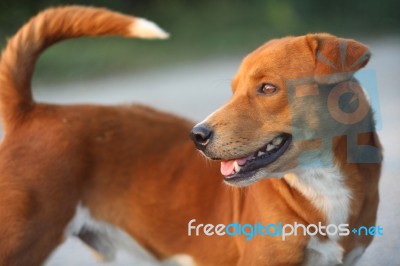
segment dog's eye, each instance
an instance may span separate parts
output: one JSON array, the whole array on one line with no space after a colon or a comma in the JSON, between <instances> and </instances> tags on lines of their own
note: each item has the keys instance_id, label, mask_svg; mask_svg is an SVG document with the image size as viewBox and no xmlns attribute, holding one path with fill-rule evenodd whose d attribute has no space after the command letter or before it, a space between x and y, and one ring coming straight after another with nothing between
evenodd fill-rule
<instances>
[{"instance_id":1,"label":"dog's eye","mask_svg":"<svg viewBox=\"0 0 400 266\"><path fill-rule=\"evenodd\" d=\"M272 95L276 93L278 89L277 87L273 85L268 83L265 83L261 85L259 89L259 92L265 95Z\"/></svg>"}]
</instances>

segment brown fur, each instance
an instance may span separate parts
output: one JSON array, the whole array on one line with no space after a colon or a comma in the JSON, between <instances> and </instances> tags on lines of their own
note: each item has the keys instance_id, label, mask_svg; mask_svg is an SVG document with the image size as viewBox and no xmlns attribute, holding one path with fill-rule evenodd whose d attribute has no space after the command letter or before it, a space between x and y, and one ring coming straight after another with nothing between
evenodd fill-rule
<instances>
[{"instance_id":1,"label":"brown fur","mask_svg":"<svg viewBox=\"0 0 400 266\"><path fill-rule=\"evenodd\" d=\"M85 105L63 106L36 103L32 100L30 82L37 56L48 46L63 39L89 35L128 35L126 29L132 21L129 17L101 9L74 7L67 7L47 10L31 20L11 39L3 52L0 67L0 103L5 135L0 147L0 265L39 265L63 239L64 229L73 217L78 201L88 208L96 219L108 222L126 231L160 259L183 253L192 256L198 265L300 265L304 260L308 237L292 236L284 242L275 237L258 237L246 242L243 237L187 236L187 223L194 218L200 223L227 224L236 221L243 223L255 223L259 221L291 223L297 221L305 224L326 222L326 217L309 202L300 192L289 186L285 179L265 179L245 188L232 188L223 184L217 163L205 163L187 136L192 123L171 115L165 114L143 106L118 106L112 107ZM315 53L321 40L337 38L329 35L308 35L304 37L288 38L272 41L252 53L246 58L233 82L233 99L209 121L222 135L219 147L231 142L243 153L258 148L261 143L260 134L268 137L277 132L290 131L288 106L284 93L266 105L252 95L253 88L266 77L274 80L283 89L285 79L313 75L316 63ZM360 165L344 163L345 142L338 138L335 155L346 178L346 184L354 193L349 221L351 225L374 224L377 204L377 184L380 168L378 164ZM367 246L372 239L351 237L341 240L346 253L358 242ZM281 164L292 166L294 155L290 153L277 161L276 168ZM362 141L378 146L374 134L366 134ZM237 156L225 150L224 156ZM218 153L218 146L212 151Z\"/></svg>"}]
</instances>

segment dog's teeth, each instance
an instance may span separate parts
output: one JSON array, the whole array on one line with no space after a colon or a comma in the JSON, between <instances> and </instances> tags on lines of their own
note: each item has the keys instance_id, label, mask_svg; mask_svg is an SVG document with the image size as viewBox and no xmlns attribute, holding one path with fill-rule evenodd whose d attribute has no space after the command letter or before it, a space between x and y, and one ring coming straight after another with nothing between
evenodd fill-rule
<instances>
[{"instance_id":1,"label":"dog's teeth","mask_svg":"<svg viewBox=\"0 0 400 266\"><path fill-rule=\"evenodd\" d=\"M238 173L240 170L241 169L237 161L235 161L234 164L234 168L236 173Z\"/></svg>"},{"instance_id":2,"label":"dog's teeth","mask_svg":"<svg viewBox=\"0 0 400 266\"><path fill-rule=\"evenodd\" d=\"M282 138L280 137L278 137L272 140L274 141L273 142L272 141L273 145L278 145L282 142Z\"/></svg>"},{"instance_id":3,"label":"dog's teeth","mask_svg":"<svg viewBox=\"0 0 400 266\"><path fill-rule=\"evenodd\" d=\"M265 150L270 151L275 148L275 146L271 144L268 144L267 147L267 149Z\"/></svg>"},{"instance_id":4,"label":"dog's teeth","mask_svg":"<svg viewBox=\"0 0 400 266\"><path fill-rule=\"evenodd\" d=\"M259 151L257 155L259 157L265 154L265 152Z\"/></svg>"}]
</instances>

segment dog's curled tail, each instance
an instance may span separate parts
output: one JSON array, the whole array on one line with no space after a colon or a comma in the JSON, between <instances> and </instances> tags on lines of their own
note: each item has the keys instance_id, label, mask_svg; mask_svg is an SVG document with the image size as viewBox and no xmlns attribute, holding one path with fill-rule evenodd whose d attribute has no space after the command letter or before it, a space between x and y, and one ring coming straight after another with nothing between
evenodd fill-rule
<instances>
[{"instance_id":1,"label":"dog's curled tail","mask_svg":"<svg viewBox=\"0 0 400 266\"><path fill-rule=\"evenodd\" d=\"M51 8L40 13L28 22L10 39L1 56L0 67L0 111L3 122L3 126L6 132L8 127L18 122L34 105L31 90L31 80L36 61L41 52L51 45L64 39L75 38L83 36L93 36L116 35L128 37L163 39L168 38L168 34L152 22L142 18L137 18L110 11L106 9L89 7L71 6Z\"/></svg>"}]
</instances>

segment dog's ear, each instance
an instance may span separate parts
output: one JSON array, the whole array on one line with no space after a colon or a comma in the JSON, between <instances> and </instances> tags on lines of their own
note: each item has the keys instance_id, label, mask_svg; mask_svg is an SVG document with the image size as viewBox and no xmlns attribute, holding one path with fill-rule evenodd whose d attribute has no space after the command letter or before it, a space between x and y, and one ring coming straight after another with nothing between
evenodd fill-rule
<instances>
[{"instance_id":1,"label":"dog's ear","mask_svg":"<svg viewBox=\"0 0 400 266\"><path fill-rule=\"evenodd\" d=\"M370 53L368 47L361 43L351 39L344 39L328 34L322 33L324 34L312 34L306 35L306 40L315 58L315 65L314 78L318 83L331 84L340 82L351 78L355 72L366 65L370 58Z\"/></svg>"}]
</instances>

